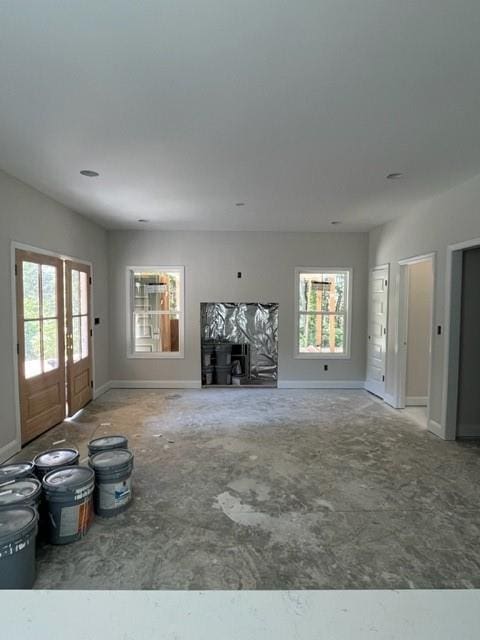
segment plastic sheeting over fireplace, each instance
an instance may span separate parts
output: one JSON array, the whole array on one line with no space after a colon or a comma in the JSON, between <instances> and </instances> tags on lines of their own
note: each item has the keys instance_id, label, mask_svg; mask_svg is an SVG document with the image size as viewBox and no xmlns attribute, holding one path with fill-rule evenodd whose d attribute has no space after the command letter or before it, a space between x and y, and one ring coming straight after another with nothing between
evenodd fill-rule
<instances>
[{"instance_id":1,"label":"plastic sheeting over fireplace","mask_svg":"<svg viewBox=\"0 0 480 640\"><path fill-rule=\"evenodd\" d=\"M216 344L220 356L222 345L232 344L231 367L232 378L226 381L222 376L221 384L235 384L255 386L277 386L278 370L278 303L253 303L210 302L201 304L202 375L203 385L217 384L215 346ZM224 374L226 362L222 359L222 366L218 365L218 379L220 379L220 368Z\"/></svg>"}]
</instances>

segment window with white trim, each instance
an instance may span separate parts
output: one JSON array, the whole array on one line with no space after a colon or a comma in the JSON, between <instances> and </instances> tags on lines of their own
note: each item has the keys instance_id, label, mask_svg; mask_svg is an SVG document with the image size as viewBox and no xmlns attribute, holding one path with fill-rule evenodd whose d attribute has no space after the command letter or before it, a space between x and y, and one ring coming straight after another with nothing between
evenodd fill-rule
<instances>
[{"instance_id":1,"label":"window with white trim","mask_svg":"<svg viewBox=\"0 0 480 640\"><path fill-rule=\"evenodd\" d=\"M350 341L351 285L352 269L302 268L296 268L296 357L303 358L350 358Z\"/></svg>"},{"instance_id":2,"label":"window with white trim","mask_svg":"<svg viewBox=\"0 0 480 640\"><path fill-rule=\"evenodd\" d=\"M127 274L129 293L129 339L128 356L135 358L174 358L184 356L184 267L128 267Z\"/></svg>"}]
</instances>

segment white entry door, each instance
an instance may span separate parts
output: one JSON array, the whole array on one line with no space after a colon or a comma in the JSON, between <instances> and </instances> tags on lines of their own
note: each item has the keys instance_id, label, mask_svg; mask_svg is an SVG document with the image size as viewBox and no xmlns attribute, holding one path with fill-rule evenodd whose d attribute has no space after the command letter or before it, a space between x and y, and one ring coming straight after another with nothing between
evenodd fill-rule
<instances>
[{"instance_id":1,"label":"white entry door","mask_svg":"<svg viewBox=\"0 0 480 640\"><path fill-rule=\"evenodd\" d=\"M367 353L367 362L366 389L384 399L385 391L387 328L388 292L389 266L375 267L370 272Z\"/></svg>"}]
</instances>

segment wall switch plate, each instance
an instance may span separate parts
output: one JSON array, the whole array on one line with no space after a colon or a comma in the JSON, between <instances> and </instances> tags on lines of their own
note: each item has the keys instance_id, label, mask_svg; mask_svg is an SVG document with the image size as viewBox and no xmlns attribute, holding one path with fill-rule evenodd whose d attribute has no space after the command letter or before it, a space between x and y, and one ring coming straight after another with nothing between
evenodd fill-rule
<instances>
[{"instance_id":1,"label":"wall switch plate","mask_svg":"<svg viewBox=\"0 0 480 640\"><path fill-rule=\"evenodd\" d=\"M238 271L237 274L237 278L240 278L238 279L242 278L242 272Z\"/></svg>"},{"instance_id":2,"label":"wall switch plate","mask_svg":"<svg viewBox=\"0 0 480 640\"><path fill-rule=\"evenodd\" d=\"M442 335L442 325L437 325L437 334L438 336Z\"/></svg>"},{"instance_id":3,"label":"wall switch plate","mask_svg":"<svg viewBox=\"0 0 480 640\"><path fill-rule=\"evenodd\" d=\"M328 364L324 364L324 371L328 371Z\"/></svg>"},{"instance_id":4,"label":"wall switch plate","mask_svg":"<svg viewBox=\"0 0 480 640\"><path fill-rule=\"evenodd\" d=\"M100 319L99 317L95 317L94 322L95 325L99 325L100 323Z\"/></svg>"}]
</instances>

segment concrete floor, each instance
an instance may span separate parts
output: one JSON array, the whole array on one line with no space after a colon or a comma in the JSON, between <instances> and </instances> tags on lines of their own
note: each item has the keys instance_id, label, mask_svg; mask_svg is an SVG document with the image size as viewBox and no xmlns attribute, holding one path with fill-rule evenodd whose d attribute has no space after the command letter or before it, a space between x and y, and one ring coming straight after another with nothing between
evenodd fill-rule
<instances>
[{"instance_id":1,"label":"concrete floor","mask_svg":"<svg viewBox=\"0 0 480 640\"><path fill-rule=\"evenodd\" d=\"M480 445L476 443L446 443L434 437L406 415L394 411L363 391L288 390L241 389L237 390L112 390L91 404L72 421L62 424L27 446L18 458L30 457L64 437L86 457L86 444L93 435L120 433L127 435L135 454L135 501L127 512L113 519L97 519L83 541L62 547L44 546L39 550L37 588L74 589L278 589L480 588Z\"/></svg>"}]
</instances>

